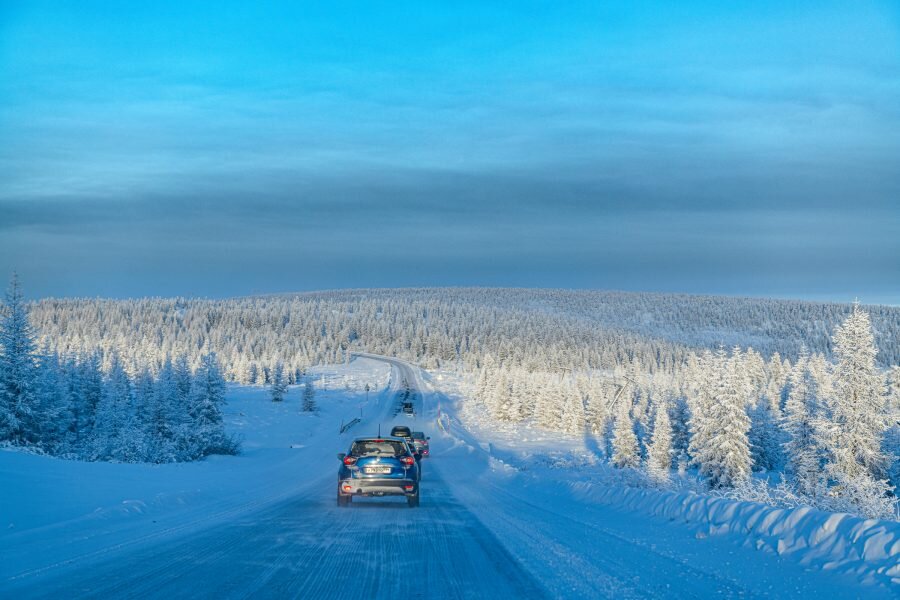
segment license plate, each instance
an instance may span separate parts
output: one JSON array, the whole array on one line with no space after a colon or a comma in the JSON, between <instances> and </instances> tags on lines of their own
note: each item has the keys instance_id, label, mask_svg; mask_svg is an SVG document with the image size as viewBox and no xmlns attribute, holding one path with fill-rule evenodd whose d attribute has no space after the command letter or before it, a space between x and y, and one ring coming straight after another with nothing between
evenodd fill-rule
<instances>
[{"instance_id":1,"label":"license plate","mask_svg":"<svg viewBox=\"0 0 900 600\"><path fill-rule=\"evenodd\" d=\"M367 474L388 474L392 471L390 467L365 467L363 471Z\"/></svg>"}]
</instances>

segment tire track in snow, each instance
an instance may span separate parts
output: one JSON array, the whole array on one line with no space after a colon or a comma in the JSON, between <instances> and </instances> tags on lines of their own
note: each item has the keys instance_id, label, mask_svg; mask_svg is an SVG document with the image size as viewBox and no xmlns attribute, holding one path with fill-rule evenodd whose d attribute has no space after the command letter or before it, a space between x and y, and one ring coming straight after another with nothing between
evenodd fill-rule
<instances>
[{"instance_id":1,"label":"tire track in snow","mask_svg":"<svg viewBox=\"0 0 900 600\"><path fill-rule=\"evenodd\" d=\"M547 596L543 589L482 523L451 495L443 496L447 484L435 476L427 485L432 491L417 510L398 502L362 502L343 510L331 505L333 487L323 479L328 491L298 498L198 536L144 550L44 584L37 590L23 590L16 597L178 597L198 596L232 598L261 597L345 598L402 597L472 598L489 596L538 598Z\"/></svg>"}]
</instances>

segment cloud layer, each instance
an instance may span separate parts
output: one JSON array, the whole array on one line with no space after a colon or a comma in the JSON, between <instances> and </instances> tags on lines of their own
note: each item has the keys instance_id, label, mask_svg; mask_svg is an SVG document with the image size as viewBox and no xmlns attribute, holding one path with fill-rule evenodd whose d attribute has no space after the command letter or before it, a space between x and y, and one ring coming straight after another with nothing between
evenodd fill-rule
<instances>
[{"instance_id":1,"label":"cloud layer","mask_svg":"<svg viewBox=\"0 0 900 600\"><path fill-rule=\"evenodd\" d=\"M460 284L593 287L802 296L899 302L900 257L900 24L890 3L856 4L852 11L820 3L785 5L759 2L742 14L704 6L632 3L626 8L530 5L504 10L482 6L348 5L339 13L326 9L227 5L213 15L206 4L179 3L143 14L84 4L71 14L29 3L5 5L0 22L0 271L19 270L35 295L229 294L329 287Z\"/></svg>"}]
</instances>

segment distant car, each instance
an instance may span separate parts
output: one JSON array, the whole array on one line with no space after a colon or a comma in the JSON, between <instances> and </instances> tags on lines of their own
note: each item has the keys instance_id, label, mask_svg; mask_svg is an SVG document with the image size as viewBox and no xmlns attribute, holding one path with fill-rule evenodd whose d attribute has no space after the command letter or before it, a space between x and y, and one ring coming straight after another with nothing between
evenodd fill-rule
<instances>
[{"instance_id":1,"label":"distant car","mask_svg":"<svg viewBox=\"0 0 900 600\"><path fill-rule=\"evenodd\" d=\"M412 432L408 426L398 426L400 425L392 427L390 436L395 437L399 437L407 439L412 439Z\"/></svg>"},{"instance_id":2,"label":"distant car","mask_svg":"<svg viewBox=\"0 0 900 600\"><path fill-rule=\"evenodd\" d=\"M409 427L405 426L398 426L393 427L391 431L391 436L401 438L409 443L411 453L413 454L416 461L419 463L423 455L415 444L412 437L412 433ZM421 480L421 464L419 467L419 477Z\"/></svg>"},{"instance_id":3,"label":"distant car","mask_svg":"<svg viewBox=\"0 0 900 600\"><path fill-rule=\"evenodd\" d=\"M418 467L418 480L421 481L422 475L422 468L421 461L422 455L417 448L411 439L407 439L406 441L410 454L412 454L417 463Z\"/></svg>"},{"instance_id":4,"label":"distant car","mask_svg":"<svg viewBox=\"0 0 900 600\"><path fill-rule=\"evenodd\" d=\"M409 507L419 507L419 484L420 474L418 462L407 440L402 437L387 437L355 438L348 453L337 454L341 464L338 475L337 502L338 507L345 507L349 505L353 496L405 496Z\"/></svg>"},{"instance_id":5,"label":"distant car","mask_svg":"<svg viewBox=\"0 0 900 600\"><path fill-rule=\"evenodd\" d=\"M407 415L414 415L414 407L412 403L410 402L405 402L402 407L402 411Z\"/></svg>"},{"instance_id":6,"label":"distant car","mask_svg":"<svg viewBox=\"0 0 900 600\"><path fill-rule=\"evenodd\" d=\"M412 440L419 454L423 457L429 456L429 441L430 437L425 435L424 432L418 431L411 432Z\"/></svg>"}]
</instances>

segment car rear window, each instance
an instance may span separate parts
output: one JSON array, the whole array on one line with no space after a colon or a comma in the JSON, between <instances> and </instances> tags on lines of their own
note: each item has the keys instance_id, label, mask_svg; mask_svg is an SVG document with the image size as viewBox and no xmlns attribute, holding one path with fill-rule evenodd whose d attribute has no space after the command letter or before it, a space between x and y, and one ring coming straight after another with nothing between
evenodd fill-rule
<instances>
[{"instance_id":1,"label":"car rear window","mask_svg":"<svg viewBox=\"0 0 900 600\"><path fill-rule=\"evenodd\" d=\"M405 446L402 442L390 440L362 440L364 441L355 441L351 449L351 454L357 456L390 456L394 457L406 454Z\"/></svg>"},{"instance_id":2,"label":"car rear window","mask_svg":"<svg viewBox=\"0 0 900 600\"><path fill-rule=\"evenodd\" d=\"M412 432L412 437L415 439L424 439L425 437L424 432Z\"/></svg>"}]
</instances>

